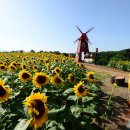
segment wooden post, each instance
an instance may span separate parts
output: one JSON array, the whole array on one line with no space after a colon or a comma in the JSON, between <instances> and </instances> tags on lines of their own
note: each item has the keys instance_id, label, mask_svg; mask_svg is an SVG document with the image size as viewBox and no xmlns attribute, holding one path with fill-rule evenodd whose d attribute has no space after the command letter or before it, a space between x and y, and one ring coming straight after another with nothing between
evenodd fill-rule
<instances>
[{"instance_id":1,"label":"wooden post","mask_svg":"<svg viewBox=\"0 0 130 130\"><path fill-rule=\"evenodd\" d=\"M121 76L116 76L115 79L115 83L119 86L124 86L125 82L125 77Z\"/></svg>"},{"instance_id":2,"label":"wooden post","mask_svg":"<svg viewBox=\"0 0 130 130\"><path fill-rule=\"evenodd\" d=\"M115 83L115 79L116 75L111 75L111 82L112 84Z\"/></svg>"}]
</instances>

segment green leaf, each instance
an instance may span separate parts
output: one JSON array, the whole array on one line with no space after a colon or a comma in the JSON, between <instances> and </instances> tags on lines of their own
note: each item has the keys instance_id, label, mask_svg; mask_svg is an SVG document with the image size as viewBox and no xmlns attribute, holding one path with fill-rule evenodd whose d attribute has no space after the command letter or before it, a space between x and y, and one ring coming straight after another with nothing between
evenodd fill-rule
<instances>
[{"instance_id":1,"label":"green leaf","mask_svg":"<svg viewBox=\"0 0 130 130\"><path fill-rule=\"evenodd\" d=\"M76 96L71 96L73 95L70 96L66 99L75 101L79 98Z\"/></svg>"},{"instance_id":2,"label":"green leaf","mask_svg":"<svg viewBox=\"0 0 130 130\"><path fill-rule=\"evenodd\" d=\"M46 129L49 130L57 130L57 126L53 126L53 127Z\"/></svg>"},{"instance_id":3,"label":"green leaf","mask_svg":"<svg viewBox=\"0 0 130 130\"><path fill-rule=\"evenodd\" d=\"M46 129L49 130L65 130L64 126L60 123L59 123L54 120L50 120L46 122Z\"/></svg>"},{"instance_id":4,"label":"green leaf","mask_svg":"<svg viewBox=\"0 0 130 130\"><path fill-rule=\"evenodd\" d=\"M47 125L48 129L49 127L52 128L53 126L57 126L58 123L55 121L54 120L50 121Z\"/></svg>"},{"instance_id":5,"label":"green leaf","mask_svg":"<svg viewBox=\"0 0 130 130\"><path fill-rule=\"evenodd\" d=\"M95 109L95 105L93 104L92 104L86 108L83 108L83 112L94 114L97 113L94 109Z\"/></svg>"},{"instance_id":6,"label":"green leaf","mask_svg":"<svg viewBox=\"0 0 130 130\"><path fill-rule=\"evenodd\" d=\"M30 123L25 119L21 119L19 123L15 126L14 130L26 130L28 127Z\"/></svg>"},{"instance_id":7,"label":"green leaf","mask_svg":"<svg viewBox=\"0 0 130 130\"><path fill-rule=\"evenodd\" d=\"M62 125L64 124L58 124L58 128L61 130L65 130L64 126Z\"/></svg>"},{"instance_id":8,"label":"green leaf","mask_svg":"<svg viewBox=\"0 0 130 130\"><path fill-rule=\"evenodd\" d=\"M81 121L81 125L86 125L88 124L84 121Z\"/></svg>"},{"instance_id":9,"label":"green leaf","mask_svg":"<svg viewBox=\"0 0 130 130\"><path fill-rule=\"evenodd\" d=\"M58 114L64 111L66 107L64 106L66 105L63 106L59 109L52 109L52 110L48 112L48 118L51 119L55 119Z\"/></svg>"},{"instance_id":10,"label":"green leaf","mask_svg":"<svg viewBox=\"0 0 130 130\"><path fill-rule=\"evenodd\" d=\"M86 102L90 101L94 99L94 97L86 96L84 97L82 97L82 102Z\"/></svg>"},{"instance_id":11,"label":"green leaf","mask_svg":"<svg viewBox=\"0 0 130 130\"><path fill-rule=\"evenodd\" d=\"M63 111L65 109L65 105L63 106L59 109L52 109L51 112L50 110L48 114L54 113L58 113Z\"/></svg>"},{"instance_id":12,"label":"green leaf","mask_svg":"<svg viewBox=\"0 0 130 130\"><path fill-rule=\"evenodd\" d=\"M100 90L100 86L99 88L96 84L92 84L90 88L91 90L95 92Z\"/></svg>"},{"instance_id":13,"label":"green leaf","mask_svg":"<svg viewBox=\"0 0 130 130\"><path fill-rule=\"evenodd\" d=\"M74 105L70 107L70 109L73 115L77 118L79 117L83 109L81 108L83 107L78 106L74 106Z\"/></svg>"},{"instance_id":14,"label":"green leaf","mask_svg":"<svg viewBox=\"0 0 130 130\"><path fill-rule=\"evenodd\" d=\"M1 116L4 110L2 107L1 103L0 105L0 116Z\"/></svg>"},{"instance_id":15,"label":"green leaf","mask_svg":"<svg viewBox=\"0 0 130 130\"><path fill-rule=\"evenodd\" d=\"M63 95L67 95L73 92L73 88L70 88L66 90L63 92Z\"/></svg>"}]
</instances>

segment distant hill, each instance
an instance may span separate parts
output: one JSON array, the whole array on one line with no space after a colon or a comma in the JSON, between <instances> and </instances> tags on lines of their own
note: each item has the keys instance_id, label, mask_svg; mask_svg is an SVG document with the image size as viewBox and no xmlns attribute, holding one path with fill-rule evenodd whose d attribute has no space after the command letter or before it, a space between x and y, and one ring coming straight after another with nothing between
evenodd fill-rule
<instances>
[{"instance_id":1,"label":"distant hill","mask_svg":"<svg viewBox=\"0 0 130 130\"><path fill-rule=\"evenodd\" d=\"M130 52L130 48L126 49L120 51Z\"/></svg>"},{"instance_id":2,"label":"distant hill","mask_svg":"<svg viewBox=\"0 0 130 130\"><path fill-rule=\"evenodd\" d=\"M97 64L102 65L107 65L110 61L111 60L116 60L114 61L118 60L122 60L125 61L126 60L130 60L130 49L128 48L129 49L125 49L118 51L103 51L98 53L98 55ZM92 54L95 55L95 53Z\"/></svg>"}]
</instances>

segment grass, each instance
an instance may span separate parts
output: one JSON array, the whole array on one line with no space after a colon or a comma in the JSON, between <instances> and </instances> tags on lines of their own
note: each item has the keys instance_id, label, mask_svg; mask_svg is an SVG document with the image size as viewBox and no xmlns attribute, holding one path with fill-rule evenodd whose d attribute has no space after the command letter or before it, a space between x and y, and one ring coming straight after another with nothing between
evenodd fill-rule
<instances>
[{"instance_id":1,"label":"grass","mask_svg":"<svg viewBox=\"0 0 130 130\"><path fill-rule=\"evenodd\" d=\"M95 79L100 80L102 80L106 78L110 77L110 74L106 73L95 72L95 76L94 74Z\"/></svg>"}]
</instances>

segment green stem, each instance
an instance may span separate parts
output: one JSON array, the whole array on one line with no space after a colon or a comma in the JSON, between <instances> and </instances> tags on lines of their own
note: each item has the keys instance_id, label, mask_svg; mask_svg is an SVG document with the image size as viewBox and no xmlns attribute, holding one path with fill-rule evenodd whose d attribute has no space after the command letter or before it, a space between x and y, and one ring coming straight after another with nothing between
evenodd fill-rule
<instances>
[{"instance_id":1,"label":"green stem","mask_svg":"<svg viewBox=\"0 0 130 130\"><path fill-rule=\"evenodd\" d=\"M107 105L109 108L110 102L110 101L112 97L114 90L114 85L111 90L111 93L110 93Z\"/></svg>"},{"instance_id":2,"label":"green stem","mask_svg":"<svg viewBox=\"0 0 130 130\"><path fill-rule=\"evenodd\" d=\"M77 98L76 103L76 107L78 104L78 102L79 98Z\"/></svg>"},{"instance_id":3,"label":"green stem","mask_svg":"<svg viewBox=\"0 0 130 130\"><path fill-rule=\"evenodd\" d=\"M113 84L111 91L109 95L109 98L107 103L107 107L104 115L103 114L103 118L107 118L107 111L110 105L110 103L114 90L114 86Z\"/></svg>"},{"instance_id":4,"label":"green stem","mask_svg":"<svg viewBox=\"0 0 130 130\"><path fill-rule=\"evenodd\" d=\"M130 90L128 88L128 102L130 99Z\"/></svg>"}]
</instances>

